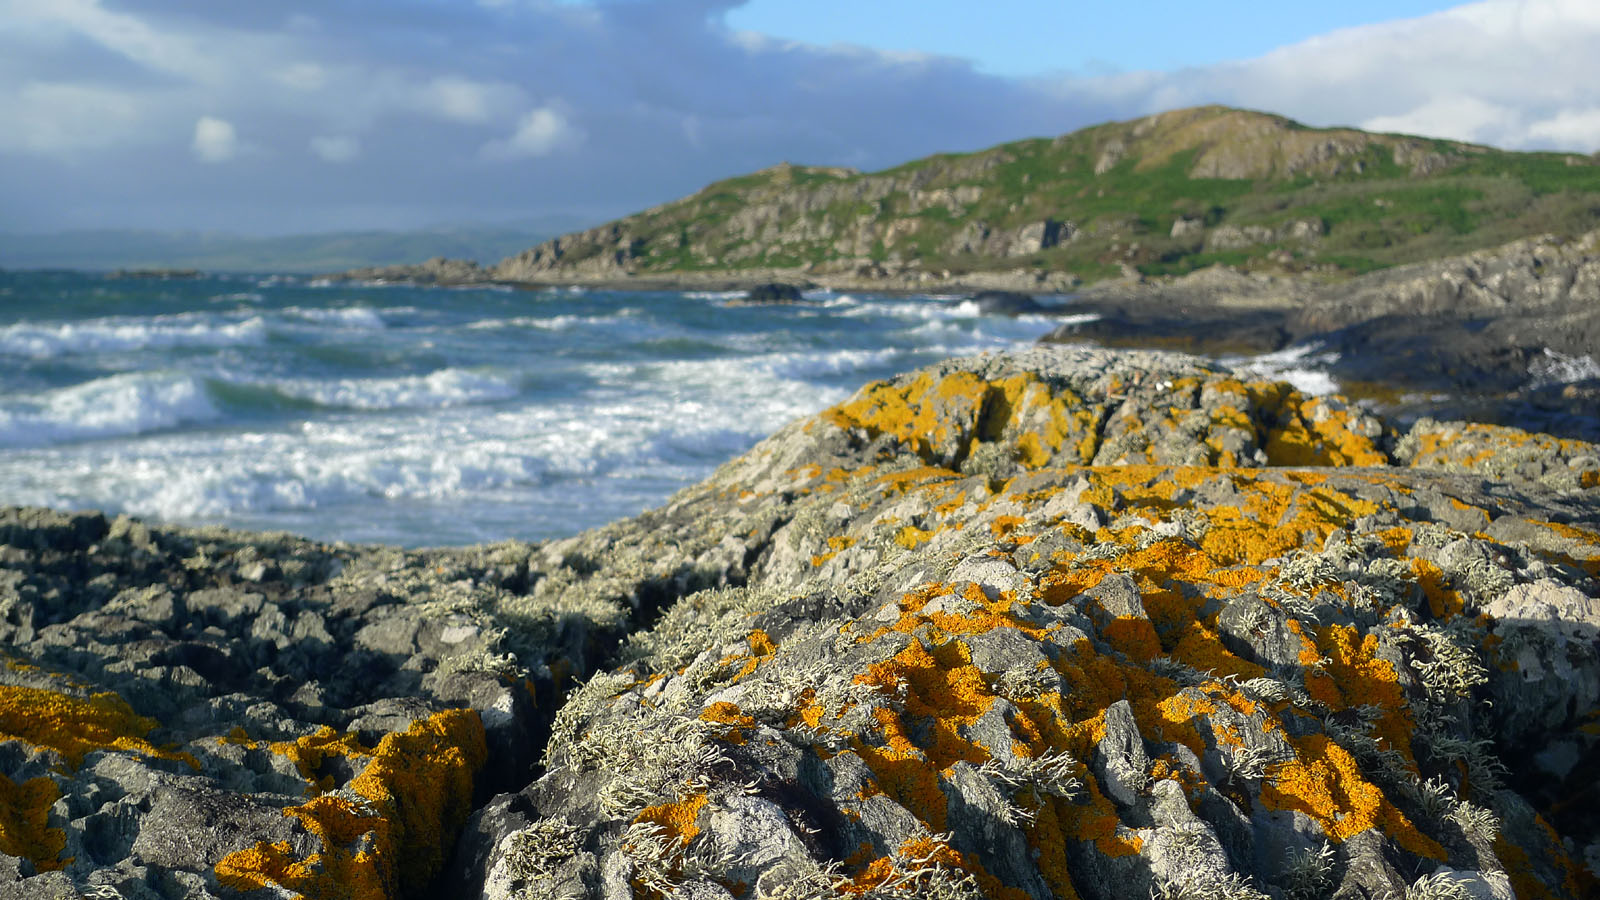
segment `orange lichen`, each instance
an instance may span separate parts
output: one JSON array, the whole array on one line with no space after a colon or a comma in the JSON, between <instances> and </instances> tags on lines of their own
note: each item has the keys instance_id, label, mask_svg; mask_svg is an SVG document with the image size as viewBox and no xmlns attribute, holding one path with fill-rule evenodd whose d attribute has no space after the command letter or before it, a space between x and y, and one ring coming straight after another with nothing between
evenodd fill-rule
<instances>
[{"instance_id":1,"label":"orange lichen","mask_svg":"<svg viewBox=\"0 0 1600 900\"><path fill-rule=\"evenodd\" d=\"M60 855L66 848L66 835L63 829L49 827L49 809L61 796L53 780L47 777L39 777L18 784L0 773L0 853L29 860L38 871L54 871L62 869L70 860L61 860Z\"/></svg>"},{"instance_id":2,"label":"orange lichen","mask_svg":"<svg viewBox=\"0 0 1600 900\"><path fill-rule=\"evenodd\" d=\"M971 452L979 442L1009 436L1015 441L1017 461L1032 470L1048 464L1071 440L1081 463L1092 458L1099 412L1068 390L1051 388L1029 373L988 382L969 372L955 372L936 379L924 371L899 386L884 381L868 385L852 399L821 414L820 419L840 428L862 428L873 434L891 434L924 459L957 458Z\"/></svg>"},{"instance_id":3,"label":"orange lichen","mask_svg":"<svg viewBox=\"0 0 1600 900\"><path fill-rule=\"evenodd\" d=\"M992 535L997 539L1004 539L1024 523L1025 519L1020 516L1009 515L996 517L989 525Z\"/></svg>"},{"instance_id":4,"label":"orange lichen","mask_svg":"<svg viewBox=\"0 0 1600 900\"><path fill-rule=\"evenodd\" d=\"M682 845L686 845L701 832L696 820L709 799L705 793L699 793L678 801L649 807L635 817L634 821L653 823L659 826L666 832L666 836Z\"/></svg>"},{"instance_id":5,"label":"orange lichen","mask_svg":"<svg viewBox=\"0 0 1600 900\"><path fill-rule=\"evenodd\" d=\"M936 831L944 830L947 801L939 786L939 774L960 760L979 765L989 759L992 751L963 737L962 729L976 721L993 705L994 697L982 672L972 665L968 648L957 639L929 648L915 640L893 658L870 666L854 680L892 693L904 684L906 693L903 714L882 706L872 710L884 738L881 743L855 738L851 746L873 772L882 790ZM913 721L923 736L920 744L911 738Z\"/></svg>"},{"instance_id":6,"label":"orange lichen","mask_svg":"<svg viewBox=\"0 0 1600 900\"><path fill-rule=\"evenodd\" d=\"M1125 654L1132 660L1139 663L1146 663L1160 655L1162 648L1154 627L1148 619L1131 616L1121 616L1108 623L1102 631L1102 636L1117 650Z\"/></svg>"},{"instance_id":7,"label":"orange lichen","mask_svg":"<svg viewBox=\"0 0 1600 900\"><path fill-rule=\"evenodd\" d=\"M1377 657L1378 641L1375 635L1362 633L1350 626L1331 625L1318 629L1317 648L1328 663L1319 670L1308 673L1305 679L1306 688L1311 697L1336 712L1360 705L1374 705L1383 711L1375 726L1375 733L1386 748L1397 750L1408 760L1413 760L1410 739L1413 728L1406 699L1393 666L1389 661Z\"/></svg>"},{"instance_id":8,"label":"orange lichen","mask_svg":"<svg viewBox=\"0 0 1600 900\"><path fill-rule=\"evenodd\" d=\"M822 413L822 419L842 428L863 428L872 433L887 433L911 447L912 451L925 458L933 457L936 448L947 444L956 437L952 429L968 433L975 423L988 387L986 382L969 372L952 373L937 380L924 371L898 389L889 382L879 382L866 386L851 400Z\"/></svg>"},{"instance_id":9,"label":"orange lichen","mask_svg":"<svg viewBox=\"0 0 1600 900\"><path fill-rule=\"evenodd\" d=\"M751 632L747 637L746 641L749 648L749 658L735 676L732 680L737 681L753 673L760 665L769 660L776 654L777 646L765 632L759 629Z\"/></svg>"},{"instance_id":10,"label":"orange lichen","mask_svg":"<svg viewBox=\"0 0 1600 900\"><path fill-rule=\"evenodd\" d=\"M1029 894L1019 889L1007 886L994 877L975 859L969 858L944 843L927 836L917 836L902 843L898 856L908 860L915 860L919 868L937 866L956 874L967 872L973 875L983 896L1003 900L1027 900ZM859 871L838 886L844 894L855 895L868 893L898 874L894 858L885 856L863 862L854 862L861 857L859 850L847 863L853 862ZM873 849L870 844L865 844L865 854L869 856Z\"/></svg>"},{"instance_id":11,"label":"orange lichen","mask_svg":"<svg viewBox=\"0 0 1600 900\"><path fill-rule=\"evenodd\" d=\"M1442 861L1448 856L1438 843L1420 832L1385 796L1381 790L1366 779L1353 757L1343 748L1323 735L1311 735L1306 737L1289 739L1297 751L1295 758L1274 765L1261 789L1261 801L1269 809L1290 809L1300 811L1318 822L1330 840L1339 844L1368 829L1378 828L1399 846L1414 854Z\"/></svg>"},{"instance_id":12,"label":"orange lichen","mask_svg":"<svg viewBox=\"0 0 1600 900\"><path fill-rule=\"evenodd\" d=\"M827 539L828 552L812 556L811 562L814 567L819 567L842 551L854 545L856 539L844 536L832 536Z\"/></svg>"},{"instance_id":13,"label":"orange lichen","mask_svg":"<svg viewBox=\"0 0 1600 900\"><path fill-rule=\"evenodd\" d=\"M700 715L701 720L730 726L722 735L722 739L740 746L746 742L741 729L754 728L757 723L753 718L743 713L737 704L726 701L719 701L708 706Z\"/></svg>"},{"instance_id":14,"label":"orange lichen","mask_svg":"<svg viewBox=\"0 0 1600 900\"><path fill-rule=\"evenodd\" d=\"M332 790L335 786L333 775L323 773L322 768L328 760L370 756L370 752L360 742L358 736L353 733L343 733L324 725L314 733L290 741L269 743L268 747L272 752L292 761L299 772L312 785L307 789L314 792Z\"/></svg>"},{"instance_id":15,"label":"orange lichen","mask_svg":"<svg viewBox=\"0 0 1600 900\"><path fill-rule=\"evenodd\" d=\"M402 895L416 896L425 891L440 868L471 808L474 775L488 758L483 726L475 710L448 710L413 723L407 731L386 734L373 749L329 739L315 744L316 752L327 754L346 747L352 756L369 759L363 771L344 787L362 799L360 806L338 795L326 794L284 811L321 840L323 850L303 860L295 857L289 844L263 842L226 856L215 869L219 882L238 891L275 886L306 896L371 900Z\"/></svg>"},{"instance_id":16,"label":"orange lichen","mask_svg":"<svg viewBox=\"0 0 1600 900\"><path fill-rule=\"evenodd\" d=\"M84 756L93 751L114 749L162 759L182 760L198 768L198 764L189 754L166 751L151 744L146 738L158 725L155 720L138 715L121 697L113 693L98 693L86 698L30 687L0 686L0 740L18 740L30 745L57 751L73 767L81 766Z\"/></svg>"}]
</instances>

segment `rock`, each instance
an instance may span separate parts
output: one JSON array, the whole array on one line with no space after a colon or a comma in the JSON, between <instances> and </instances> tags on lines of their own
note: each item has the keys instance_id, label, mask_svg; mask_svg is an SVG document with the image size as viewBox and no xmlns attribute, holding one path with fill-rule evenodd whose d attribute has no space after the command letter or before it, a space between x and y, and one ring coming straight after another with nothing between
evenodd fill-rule
<instances>
[{"instance_id":1,"label":"rock","mask_svg":"<svg viewBox=\"0 0 1600 900\"><path fill-rule=\"evenodd\" d=\"M1080 315L1041 340L1135 348L1158 348L1216 355L1257 354L1288 348L1314 354L1330 375L1395 420L1461 419L1600 442L1595 347L1600 346L1600 230L1572 238L1538 237L1460 256L1387 269L1332 284L1214 267L1162 282L1104 282L1079 292L1070 309ZM1213 229L1206 241L1217 250L1272 241L1316 241L1324 223L1307 219L1277 227L1224 225Z\"/></svg>"},{"instance_id":2,"label":"rock","mask_svg":"<svg viewBox=\"0 0 1600 900\"><path fill-rule=\"evenodd\" d=\"M493 271L480 266L476 261L435 257L418 264L360 268L328 276L332 279L343 281L363 281L383 283L409 283L427 285L462 285L491 283L496 279Z\"/></svg>"},{"instance_id":3,"label":"rock","mask_svg":"<svg viewBox=\"0 0 1600 900\"><path fill-rule=\"evenodd\" d=\"M1183 238L1203 233L1205 226L1204 220L1192 217L1180 216L1174 219L1168 235L1175 239Z\"/></svg>"},{"instance_id":4,"label":"rock","mask_svg":"<svg viewBox=\"0 0 1600 900\"><path fill-rule=\"evenodd\" d=\"M865 386L842 404L783 429L656 510L561 541L413 552L33 510L0 510L0 897L115 891L125 897L326 896L753 896L1147 897L1151 895L1376 896L1439 889L1443 878L1484 896L1583 896L1582 855L1600 842L1595 598L1600 595L1596 446L1459 423L1420 422L1406 433L1337 398L1314 398L1180 354L1047 346L943 362Z\"/></svg>"},{"instance_id":5,"label":"rock","mask_svg":"<svg viewBox=\"0 0 1600 900\"><path fill-rule=\"evenodd\" d=\"M117 269L104 276L109 280L183 280L200 278L202 274L199 270L186 268L141 268L137 269Z\"/></svg>"},{"instance_id":6,"label":"rock","mask_svg":"<svg viewBox=\"0 0 1600 900\"><path fill-rule=\"evenodd\" d=\"M1516 546L1450 537L1459 517L1481 513L1479 530L1536 516L1574 523L1568 559L1600 560L1600 518L1581 488L1555 488L1512 467L1496 480L1405 465L1385 448L1393 431L1345 405L1243 382L1179 356L1058 349L948 362L867 387L842 405L781 432L673 503L683 509L723 496L792 498L774 540L747 564L747 583L679 599L656 628L634 638L627 663L572 695L545 753L546 774L518 795L535 821L585 822L587 837L571 859L595 859L595 871L689 892L732 881L860 892L894 879L924 892L1132 898L1200 889L1304 895L1404 891L1422 873L1446 869L1473 884L1530 878L1558 893L1567 851L1559 841L1519 829L1518 855L1475 837L1476 809L1513 810L1501 789L1481 783L1498 763L1532 770L1475 741L1480 728L1500 735L1503 712L1462 702L1490 689L1463 650L1494 645L1484 614L1494 602L1532 609L1533 595L1495 593L1545 570ZM1562 569L1566 593L1537 603L1564 610L1597 589L1583 566ZM1525 732L1536 742L1580 740L1576 720L1533 719ZM1579 817L1572 837L1583 847L1595 825ZM1582 690L1568 695L1579 711L1596 709ZM486 828L472 845L501 845ZM1247 421L1233 451L1218 449ZM1445 785L1425 801L1419 783Z\"/></svg>"},{"instance_id":7,"label":"rock","mask_svg":"<svg viewBox=\"0 0 1600 900\"><path fill-rule=\"evenodd\" d=\"M772 282L759 284L754 286L748 290L743 300L744 303L761 304L794 303L802 300L801 288L791 284Z\"/></svg>"}]
</instances>

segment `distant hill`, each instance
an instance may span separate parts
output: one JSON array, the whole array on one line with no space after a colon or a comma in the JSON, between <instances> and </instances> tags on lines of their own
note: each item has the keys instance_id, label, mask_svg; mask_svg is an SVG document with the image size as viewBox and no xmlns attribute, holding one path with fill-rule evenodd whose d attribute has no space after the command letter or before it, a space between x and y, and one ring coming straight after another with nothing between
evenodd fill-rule
<instances>
[{"instance_id":1,"label":"distant hill","mask_svg":"<svg viewBox=\"0 0 1600 900\"><path fill-rule=\"evenodd\" d=\"M468 227L402 231L366 231L267 237L251 237L215 233L130 230L95 230L40 234L0 234L0 267L99 270L153 268L240 272L314 273L365 266L382 266L439 256L495 261L583 223L568 216L511 228Z\"/></svg>"},{"instance_id":2,"label":"distant hill","mask_svg":"<svg viewBox=\"0 0 1600 900\"><path fill-rule=\"evenodd\" d=\"M969 154L936 155L877 173L785 164L713 184L692 196L533 247L485 271L491 278L520 281L602 280L751 273L917 280L1002 271L1068 272L1089 281L1137 270L1147 275L1178 274L1216 263L1293 272L1356 273L1488 247L1538 232L1579 233L1600 225L1600 160L1582 154L1509 152L1472 144L1338 128L1311 128L1280 116L1212 106L1091 127L1061 137L1024 140Z\"/></svg>"}]
</instances>

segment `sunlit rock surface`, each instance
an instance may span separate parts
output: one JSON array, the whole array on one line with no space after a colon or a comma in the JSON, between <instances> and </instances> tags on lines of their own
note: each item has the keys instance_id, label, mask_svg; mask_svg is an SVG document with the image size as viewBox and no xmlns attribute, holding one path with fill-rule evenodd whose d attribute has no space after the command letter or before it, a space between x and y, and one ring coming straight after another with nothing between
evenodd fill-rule
<instances>
[{"instance_id":1,"label":"sunlit rock surface","mask_svg":"<svg viewBox=\"0 0 1600 900\"><path fill-rule=\"evenodd\" d=\"M1252 383L1184 356L1056 348L952 361L864 388L846 403L788 427L655 511L560 542L409 553L20 510L0 517L0 588L7 667L0 675L0 897L113 888L124 896L848 897L1587 897L1597 890L1600 759L1600 457L1595 446L1484 426L1422 421L1406 434L1335 398L1305 398L1281 384Z\"/></svg>"}]
</instances>

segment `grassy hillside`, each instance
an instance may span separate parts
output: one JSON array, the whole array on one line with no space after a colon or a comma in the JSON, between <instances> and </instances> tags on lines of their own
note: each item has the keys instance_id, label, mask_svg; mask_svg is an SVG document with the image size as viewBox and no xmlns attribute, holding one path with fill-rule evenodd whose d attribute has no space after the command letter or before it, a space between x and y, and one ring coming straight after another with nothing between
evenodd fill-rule
<instances>
[{"instance_id":1,"label":"grassy hillside","mask_svg":"<svg viewBox=\"0 0 1600 900\"><path fill-rule=\"evenodd\" d=\"M892 274L1037 268L1073 272L1090 281L1134 267L1147 274L1174 274L1219 262L1251 268L1352 273L1489 246L1535 232L1575 232L1600 225L1600 159L1564 153L1517 153L1455 142L1341 129L1312 129L1282 117L1218 107L1203 107L1089 128L1062 137L1014 142L971 154L933 156L877 173L786 164L716 183L689 197L528 251L499 266L500 277L534 280L565 274L661 274L779 268L818 273L871 270Z\"/></svg>"}]
</instances>

